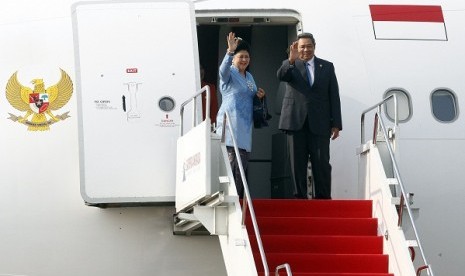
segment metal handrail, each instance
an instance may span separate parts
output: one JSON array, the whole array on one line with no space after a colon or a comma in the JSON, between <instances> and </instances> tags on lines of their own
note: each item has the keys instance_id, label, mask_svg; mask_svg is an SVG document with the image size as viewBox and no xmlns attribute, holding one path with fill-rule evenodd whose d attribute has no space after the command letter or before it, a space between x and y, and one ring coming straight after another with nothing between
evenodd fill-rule
<instances>
[{"instance_id":1,"label":"metal handrail","mask_svg":"<svg viewBox=\"0 0 465 276\"><path fill-rule=\"evenodd\" d=\"M184 107L193 100L194 100L193 109L193 121L192 119L193 124L192 127L195 127L197 124L197 119L196 121L197 115L197 102L193 99L195 99L203 93L205 92L206 94L206 109L205 116L206 118L210 118L210 100L211 102L210 95L210 86L206 85L198 91L192 96L187 100L181 104L180 109L180 115L181 119L180 128L180 136L183 136L183 129L184 125L183 123Z\"/></svg>"},{"instance_id":2,"label":"metal handrail","mask_svg":"<svg viewBox=\"0 0 465 276\"><path fill-rule=\"evenodd\" d=\"M275 274L275 276L279 276L279 270L284 269L285 269L288 276L292 276L292 273L290 265L287 263L280 265L276 267Z\"/></svg>"},{"instance_id":3,"label":"metal handrail","mask_svg":"<svg viewBox=\"0 0 465 276\"><path fill-rule=\"evenodd\" d=\"M225 140L225 130L227 125L231 135L232 139L236 156L237 156L238 164L244 187L244 193L245 195L243 199L242 210L243 217L242 218L242 225L245 225L245 216L248 204L254 230L258 245L262 262L264 268L265 276L269 276L269 271L264 250L263 245L259 231L257 222L246 178L236 141L229 117L229 113L226 111L224 116L222 133L221 138L221 143L224 144ZM184 122L183 118L184 112L184 107L194 99L193 116L193 127L197 126L197 108L195 99L204 92L206 92L206 118L210 116L210 89L208 85L206 85L187 100L181 104L180 111L181 122L180 125L180 136L183 136L183 132ZM287 263L276 267L277 271L282 268L280 267L284 265L289 276L293 276L290 267Z\"/></svg>"},{"instance_id":4,"label":"metal handrail","mask_svg":"<svg viewBox=\"0 0 465 276\"><path fill-rule=\"evenodd\" d=\"M377 120L375 120L375 124L379 123L379 125L386 140L387 147L393 167L394 171L394 175L398 182L399 186L401 190L401 196L408 199L408 195L402 181L399 170L390 141L387 130L384 124L383 118L380 116L381 112L381 107L389 100L393 97L394 98L395 116L395 128L398 124L398 120L397 99L394 93L381 101L377 104L364 111L361 116L361 136L361 143L364 144L364 122L365 114L371 111L376 108L378 109L377 116ZM429 276L434 276L431 266L428 262L426 258L416 226L413 218L413 214L409 204L405 204L415 237L419 249L424 263L425 265L421 267L421 270L426 269ZM403 208L402 204L399 209Z\"/></svg>"},{"instance_id":5,"label":"metal handrail","mask_svg":"<svg viewBox=\"0 0 465 276\"><path fill-rule=\"evenodd\" d=\"M377 108L378 110L377 114L381 114L381 106L391 99L392 97L394 100L394 112L395 110L394 119L394 127L398 127L398 112L397 97L395 94L391 94L391 95L383 99L383 100L367 109L362 112L361 119L361 144L365 143L364 139L365 137L365 125L364 121L365 117L365 114Z\"/></svg>"},{"instance_id":6,"label":"metal handrail","mask_svg":"<svg viewBox=\"0 0 465 276\"><path fill-rule=\"evenodd\" d=\"M221 143L224 144L225 142L225 130L227 125L230 132L230 135L232 139L234 149L242 180L244 188L244 194L242 207L243 209L242 225L245 225L245 214L248 204L249 206L249 210L257 242L264 270L266 276L269 276L269 270L264 250L263 245L259 231L257 222L249 190L247 181L240 156L239 150L237 145L234 132L231 125L229 114L226 110L224 115L222 132L221 137Z\"/></svg>"},{"instance_id":7,"label":"metal handrail","mask_svg":"<svg viewBox=\"0 0 465 276\"><path fill-rule=\"evenodd\" d=\"M429 265L426 265L419 267L417 270L416 276L420 276L422 271L429 268Z\"/></svg>"}]
</instances>

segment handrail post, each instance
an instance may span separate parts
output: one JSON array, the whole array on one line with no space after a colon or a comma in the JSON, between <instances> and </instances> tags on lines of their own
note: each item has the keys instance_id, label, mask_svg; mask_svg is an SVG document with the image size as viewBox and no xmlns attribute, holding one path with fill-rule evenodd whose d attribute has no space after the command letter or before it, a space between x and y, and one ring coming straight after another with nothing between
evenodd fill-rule
<instances>
[{"instance_id":1,"label":"handrail post","mask_svg":"<svg viewBox=\"0 0 465 276\"><path fill-rule=\"evenodd\" d=\"M373 134L372 142L373 140L372 144L376 144L377 140L377 136L378 126L379 116L377 112L375 115L374 121Z\"/></svg>"},{"instance_id":2,"label":"handrail post","mask_svg":"<svg viewBox=\"0 0 465 276\"><path fill-rule=\"evenodd\" d=\"M364 144L365 130L365 126L364 128L365 122L364 124L365 118L365 113L362 113L361 118L361 139L360 143L361 145Z\"/></svg>"},{"instance_id":3,"label":"handrail post","mask_svg":"<svg viewBox=\"0 0 465 276\"><path fill-rule=\"evenodd\" d=\"M430 270L429 269L429 265L425 265L420 267L417 269L417 271L416 275L419 276L420 276L422 271L426 269Z\"/></svg>"},{"instance_id":4,"label":"handrail post","mask_svg":"<svg viewBox=\"0 0 465 276\"><path fill-rule=\"evenodd\" d=\"M398 226L400 227L402 226L403 216L403 207L405 200L403 193L402 195L401 193L400 200L398 214Z\"/></svg>"},{"instance_id":5,"label":"handrail post","mask_svg":"<svg viewBox=\"0 0 465 276\"><path fill-rule=\"evenodd\" d=\"M292 276L292 273L290 265L288 263L284 263L284 264L277 266L275 272L275 276L280 276L279 274L279 270L284 269L286 270L286 273L288 276Z\"/></svg>"},{"instance_id":6,"label":"handrail post","mask_svg":"<svg viewBox=\"0 0 465 276\"><path fill-rule=\"evenodd\" d=\"M365 114L375 109L378 109L378 113L381 114L381 105L385 104L388 100L389 101L392 97L394 101L395 115L394 122L396 127L398 124L398 120L397 113L398 115L397 106L397 98L395 94L391 94L378 103L368 108L362 112L361 117L361 144L365 143Z\"/></svg>"},{"instance_id":7,"label":"handrail post","mask_svg":"<svg viewBox=\"0 0 465 276\"><path fill-rule=\"evenodd\" d=\"M205 92L206 94L206 114L205 118L210 117L210 89L208 85L206 85L198 91L192 96L182 103L180 107L180 136L183 136L184 120L184 109L187 104L194 100L193 108L193 112L192 127L196 127L197 117L197 105L195 99L199 96Z\"/></svg>"}]
</instances>

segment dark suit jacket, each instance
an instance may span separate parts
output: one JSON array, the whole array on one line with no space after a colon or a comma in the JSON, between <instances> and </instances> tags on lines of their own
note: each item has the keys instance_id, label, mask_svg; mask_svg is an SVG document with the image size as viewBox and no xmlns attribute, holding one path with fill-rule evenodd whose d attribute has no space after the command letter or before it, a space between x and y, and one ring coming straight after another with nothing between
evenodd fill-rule
<instances>
[{"instance_id":1,"label":"dark suit jacket","mask_svg":"<svg viewBox=\"0 0 465 276\"><path fill-rule=\"evenodd\" d=\"M315 66L314 73L314 81L312 86L309 85L307 74L304 62L300 59L296 60L294 66L290 65L289 60L284 60L281 67L277 70L277 76L280 81L286 82L286 89L283 101L279 125L279 129L286 131L294 131L302 129L305 119L308 118L309 128L312 133L319 135L331 136L331 127L336 127L342 130L342 122L338 83L336 78L334 66L331 62L315 57L314 62Z\"/></svg>"}]
</instances>

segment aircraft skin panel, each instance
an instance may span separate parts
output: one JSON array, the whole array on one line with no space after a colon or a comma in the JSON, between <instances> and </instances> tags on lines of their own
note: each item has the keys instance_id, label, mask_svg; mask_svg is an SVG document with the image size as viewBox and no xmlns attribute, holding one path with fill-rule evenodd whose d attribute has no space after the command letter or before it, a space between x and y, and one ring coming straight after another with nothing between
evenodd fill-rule
<instances>
[{"instance_id":1,"label":"aircraft skin panel","mask_svg":"<svg viewBox=\"0 0 465 276\"><path fill-rule=\"evenodd\" d=\"M39 206L41 210L26 208L2 216L2 220L16 221L2 232L2 255L0 275L99 275L179 275L204 275L208 273L215 275L226 275L217 236L173 236L171 219L175 207L163 207L151 208L145 207L100 209L83 206L79 208L73 207L82 202L65 202L61 200L46 203L45 202L17 202L26 206Z\"/></svg>"},{"instance_id":2,"label":"aircraft skin panel","mask_svg":"<svg viewBox=\"0 0 465 276\"><path fill-rule=\"evenodd\" d=\"M0 257L0 275L49 276L72 275L226 275L217 236L172 236L172 217L175 212L174 204L158 206L111 208L106 209L86 206L80 191L81 182L79 156L79 121L77 75L72 23L72 5L79 1L45 0L41 1L20 0L3 3L0 12L0 82L6 95L0 98ZM398 157L406 186L414 195L414 205L419 208L416 219L426 252L436 275L459 275L464 240L460 232L464 207L460 198L463 193L463 157L459 154L465 150L465 123L461 110L465 104L463 74L465 36L463 30L465 3L460 0L408 1L407 5L432 5L441 7L448 40L376 40L369 4L399 5L398 1L281 1L197 1L193 7L203 13L221 11L226 7L235 16L262 10L268 14L287 14L291 11L299 16L301 31L312 32L316 38L316 55L334 62L340 88L344 128L339 138L331 143L331 161L333 168L333 198L358 198L364 193L357 184L357 158L355 151L360 142L360 113L380 100L390 88L403 88L412 99L412 117L398 127ZM60 81L60 68L69 75L74 85L73 93L65 105L33 119L40 123L33 124L32 115L18 109L36 103L11 104L6 96L7 85L16 71L18 83L33 90L32 79L42 79L46 89ZM287 45L288 41L275 41L267 35L268 41L252 41L252 45L260 45L261 54L253 53L252 59L261 55L250 69L272 98L277 88L275 75L264 76L257 72L260 67L276 68L285 57L284 46L280 54L267 56L267 46L278 42ZM437 88L449 88L457 97L458 118L446 124L435 120L431 111L430 95ZM268 137L279 132L276 127L280 115L272 114L271 128L256 137ZM224 55L225 39L229 26L217 24L221 30L218 43L219 52ZM156 61L165 68L176 68L169 56L162 56ZM178 47L177 55L185 55L182 46L173 41L168 47ZM288 31L298 29L295 23L281 23ZM32 124L44 127L40 130L27 130ZM269 176L254 175L254 179L265 179ZM367 125L373 124L372 117L366 117ZM252 189L266 189L258 183ZM173 27L172 22L166 22L166 28ZM256 167L263 168L263 164L257 163ZM371 134L367 126L367 137Z\"/></svg>"},{"instance_id":3,"label":"aircraft skin panel","mask_svg":"<svg viewBox=\"0 0 465 276\"><path fill-rule=\"evenodd\" d=\"M0 110L4 115L0 127L0 149L3 153L0 159L0 236L0 275L77 275L226 275L218 239L214 236L174 236L172 217L175 212L174 206L112 208L104 209L86 206L80 192L77 92L75 90L69 101L60 110L51 112L57 116L68 112L69 117L50 125L50 131L27 131L28 126L6 118L25 116L25 112L18 111L3 96L0 102ZM5 4L0 11L0 35L5 43L2 42L0 80L4 88L14 72L18 71L18 80L23 86L32 87L31 80L42 77L46 88L58 82L60 68L68 73L76 86L71 11L72 1L49 1L40 3L24 1ZM35 11L24 9L26 5Z\"/></svg>"},{"instance_id":4,"label":"aircraft skin panel","mask_svg":"<svg viewBox=\"0 0 465 276\"><path fill-rule=\"evenodd\" d=\"M434 271L445 271L451 275L460 275L461 271L459 266L449 267L449 263L454 262L456 256L462 256L465 252L462 246L453 246L454 241L463 244L459 229L463 228L463 222L460 218L465 215L465 204L462 196L465 190L461 184L465 176L464 170L458 170L449 164L461 163L463 152L457 149L462 147L464 139L450 139L445 143L440 139L435 140L407 139L398 141L398 158L400 167L410 167L402 172L402 179L408 190L414 193L412 206L414 211L415 222L424 244L425 250L430 262L434 265ZM407 236L412 235L412 229L407 227ZM405 217L406 225L410 225Z\"/></svg>"}]
</instances>

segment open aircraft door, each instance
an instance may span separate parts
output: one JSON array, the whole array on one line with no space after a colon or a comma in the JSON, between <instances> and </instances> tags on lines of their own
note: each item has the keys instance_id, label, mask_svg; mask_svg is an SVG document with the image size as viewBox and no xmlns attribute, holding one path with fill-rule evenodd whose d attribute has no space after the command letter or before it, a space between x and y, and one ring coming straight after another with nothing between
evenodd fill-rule
<instances>
[{"instance_id":1,"label":"open aircraft door","mask_svg":"<svg viewBox=\"0 0 465 276\"><path fill-rule=\"evenodd\" d=\"M180 115L180 106L182 102L200 88L198 52L194 8L190 1L120 1L116 2L79 2L73 5L72 11L78 99L81 193L87 204L94 205L113 203L129 203L174 202L175 197L176 167L176 140L179 135ZM194 112L185 111L187 121Z\"/></svg>"}]
</instances>

